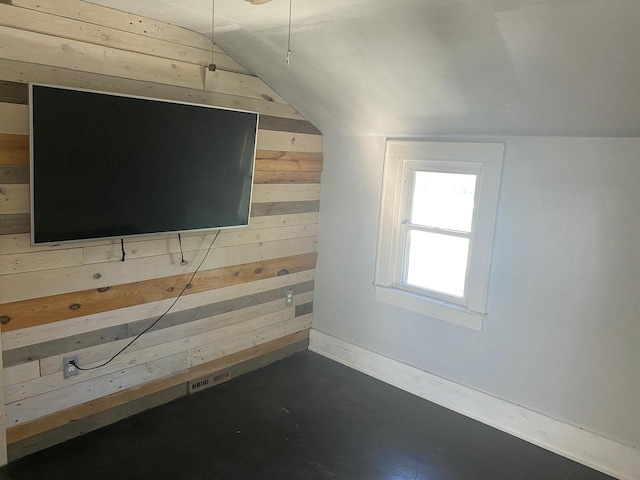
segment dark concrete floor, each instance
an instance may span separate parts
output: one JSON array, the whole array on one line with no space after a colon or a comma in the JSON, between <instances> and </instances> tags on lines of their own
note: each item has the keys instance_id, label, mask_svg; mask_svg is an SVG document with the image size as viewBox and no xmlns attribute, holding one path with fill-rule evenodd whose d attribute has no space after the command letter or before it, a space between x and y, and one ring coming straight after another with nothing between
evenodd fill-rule
<instances>
[{"instance_id":1,"label":"dark concrete floor","mask_svg":"<svg viewBox=\"0 0 640 480\"><path fill-rule=\"evenodd\" d=\"M592 480L612 478L361 374L310 352L303 352L268 367L191 396L186 397L89 434L18 460L0 470L0 479L93 479L243 479L450 480L456 479L473 480Z\"/></svg>"}]
</instances>

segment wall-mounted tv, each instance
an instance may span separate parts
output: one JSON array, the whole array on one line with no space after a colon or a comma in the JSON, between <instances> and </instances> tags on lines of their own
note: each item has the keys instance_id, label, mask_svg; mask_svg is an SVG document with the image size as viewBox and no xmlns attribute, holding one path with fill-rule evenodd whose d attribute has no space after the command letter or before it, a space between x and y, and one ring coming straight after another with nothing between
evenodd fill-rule
<instances>
[{"instance_id":1,"label":"wall-mounted tv","mask_svg":"<svg viewBox=\"0 0 640 480\"><path fill-rule=\"evenodd\" d=\"M192 104L30 83L31 201L31 238L33 244L51 243L158 233L183 232L247 225L249 221L258 121L258 113Z\"/></svg>"}]
</instances>

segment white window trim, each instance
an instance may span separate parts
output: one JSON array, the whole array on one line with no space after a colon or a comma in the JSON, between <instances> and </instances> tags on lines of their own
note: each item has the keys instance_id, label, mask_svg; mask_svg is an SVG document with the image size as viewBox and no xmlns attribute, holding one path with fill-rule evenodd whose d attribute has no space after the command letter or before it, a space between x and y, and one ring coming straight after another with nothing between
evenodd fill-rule
<instances>
[{"instance_id":1,"label":"white window trim","mask_svg":"<svg viewBox=\"0 0 640 480\"><path fill-rule=\"evenodd\" d=\"M503 144L485 143L438 142L388 141L386 148L375 277L375 298L380 301L469 328L480 330L485 316L490 264L504 148ZM401 284L403 239L402 230L403 213L407 211L408 196L404 179L408 169L414 168L419 165L429 169L452 171L479 171L476 189L476 205L473 224L473 240L470 247L467 280L464 299L454 302L443 296L436 295L430 296ZM451 166L443 169L443 165Z\"/></svg>"}]
</instances>

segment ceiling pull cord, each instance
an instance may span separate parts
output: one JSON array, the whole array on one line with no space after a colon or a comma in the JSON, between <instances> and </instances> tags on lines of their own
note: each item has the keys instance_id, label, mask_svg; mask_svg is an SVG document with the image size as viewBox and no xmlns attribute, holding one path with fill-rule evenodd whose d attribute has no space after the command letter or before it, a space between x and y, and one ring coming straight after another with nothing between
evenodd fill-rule
<instances>
[{"instance_id":1,"label":"ceiling pull cord","mask_svg":"<svg viewBox=\"0 0 640 480\"><path fill-rule=\"evenodd\" d=\"M288 33L288 42L286 60L287 65L290 65L291 53L291 35L292 13L292 0L289 0L289 12Z\"/></svg>"},{"instance_id":2,"label":"ceiling pull cord","mask_svg":"<svg viewBox=\"0 0 640 480\"><path fill-rule=\"evenodd\" d=\"M211 28L211 62L208 67L208 70L212 72L216 70L216 65L214 64L214 60L215 38L215 0L212 0Z\"/></svg>"}]
</instances>

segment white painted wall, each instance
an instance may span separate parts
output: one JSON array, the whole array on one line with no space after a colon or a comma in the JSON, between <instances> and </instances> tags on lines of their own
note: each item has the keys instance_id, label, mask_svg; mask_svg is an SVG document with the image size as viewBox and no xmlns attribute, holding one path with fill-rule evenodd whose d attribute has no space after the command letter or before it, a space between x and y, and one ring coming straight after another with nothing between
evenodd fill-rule
<instances>
[{"instance_id":1,"label":"white painted wall","mask_svg":"<svg viewBox=\"0 0 640 480\"><path fill-rule=\"evenodd\" d=\"M476 332L374 301L373 278L384 149L384 137L344 137L325 135L323 185L320 216L319 256L314 305L314 328L400 361L630 445L640 445L640 161L640 138L492 137L483 140L506 142L506 149L488 300L488 314L483 332Z\"/></svg>"}]
</instances>

